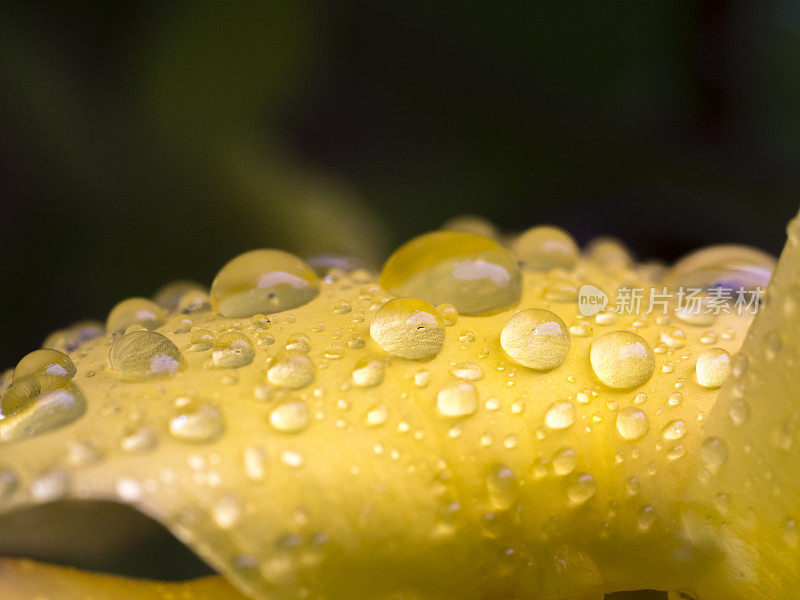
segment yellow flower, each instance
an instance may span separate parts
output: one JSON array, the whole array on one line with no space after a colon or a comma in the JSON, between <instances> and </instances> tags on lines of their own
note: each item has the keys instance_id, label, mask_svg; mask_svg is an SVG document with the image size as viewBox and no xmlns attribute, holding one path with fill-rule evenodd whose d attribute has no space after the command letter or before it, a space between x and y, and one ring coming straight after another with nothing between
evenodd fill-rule
<instances>
[{"instance_id":1,"label":"yellow flower","mask_svg":"<svg viewBox=\"0 0 800 600\"><path fill-rule=\"evenodd\" d=\"M699 252L669 269L634 263L621 245L605 239L582 254L564 231L549 227L527 232L508 245L460 231L433 232L400 247L379 274L331 269L317 276L300 258L270 249L247 253L224 266L208 293L189 282L170 287L154 300L128 299L113 309L104 331L89 323L56 333L45 344L51 351L28 356L0 388L0 505L3 511L64 498L113 500L128 503L163 523L246 596L262 599L499 599L598 600L613 591L656 589L705 600L788 599L800 588L800 553L795 519L800 517L800 410L792 374L798 363L800 236L792 235L749 335L754 310L719 298L720 283L753 295L771 278L773 259L739 246ZM0 598L168 597L238 598L240 593L218 578L168 586L82 574L24 562L0 562ZM698 311L687 310L681 288L703 288ZM645 291L640 308L634 311L632 290Z\"/></svg>"}]
</instances>

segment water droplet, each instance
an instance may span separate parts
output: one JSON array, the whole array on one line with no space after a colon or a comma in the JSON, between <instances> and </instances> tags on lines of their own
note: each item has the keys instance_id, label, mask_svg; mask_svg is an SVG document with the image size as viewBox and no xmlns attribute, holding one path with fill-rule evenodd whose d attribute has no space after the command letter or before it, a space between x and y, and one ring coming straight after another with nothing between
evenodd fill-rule
<instances>
[{"instance_id":1,"label":"water droplet","mask_svg":"<svg viewBox=\"0 0 800 600\"><path fill-rule=\"evenodd\" d=\"M247 365L251 363L256 355L252 341L246 335L236 332L228 332L219 336L214 343L212 354L212 359L214 366L221 368L239 368Z\"/></svg>"},{"instance_id":2,"label":"water droplet","mask_svg":"<svg viewBox=\"0 0 800 600\"><path fill-rule=\"evenodd\" d=\"M639 510L637 514L637 524L638 530L642 533L648 532L651 528L656 518L656 513L654 507L650 505L644 505Z\"/></svg>"},{"instance_id":3,"label":"water droplet","mask_svg":"<svg viewBox=\"0 0 800 600\"><path fill-rule=\"evenodd\" d=\"M628 250L621 241L615 238L603 236L594 239L588 244L587 251L589 258L603 266L612 268L621 269L627 268L633 263L633 258Z\"/></svg>"},{"instance_id":4,"label":"water droplet","mask_svg":"<svg viewBox=\"0 0 800 600\"><path fill-rule=\"evenodd\" d=\"M157 332L142 330L137 330L124 335L113 344L108 353L107 362L109 369L117 374L124 380L137 381L174 375L181 368L183 360L182 354L171 340Z\"/></svg>"},{"instance_id":5,"label":"water droplet","mask_svg":"<svg viewBox=\"0 0 800 600\"><path fill-rule=\"evenodd\" d=\"M82 416L86 409L86 402L83 394L79 388L67 378L50 375L36 375L23 378L15 382L0 399L0 440L7 441L15 440L52 430L67 425Z\"/></svg>"},{"instance_id":6,"label":"water droplet","mask_svg":"<svg viewBox=\"0 0 800 600\"><path fill-rule=\"evenodd\" d=\"M302 466L304 460L303 455L299 452L295 450L291 449L286 449L281 451L279 455L281 460L285 465L293 468L297 468Z\"/></svg>"},{"instance_id":7,"label":"water droplet","mask_svg":"<svg viewBox=\"0 0 800 600\"><path fill-rule=\"evenodd\" d=\"M472 381L480 380L483 376L483 372L480 366L472 363L457 363L451 368L450 372L457 378Z\"/></svg>"},{"instance_id":8,"label":"water droplet","mask_svg":"<svg viewBox=\"0 0 800 600\"><path fill-rule=\"evenodd\" d=\"M563 476L567 475L573 472L577 465L577 454L574 449L568 447L558 450L550 460L553 471L556 475Z\"/></svg>"},{"instance_id":9,"label":"water droplet","mask_svg":"<svg viewBox=\"0 0 800 600\"><path fill-rule=\"evenodd\" d=\"M211 300L207 293L203 290L194 290L188 292L181 298L177 307L177 312L183 314L192 314L211 310Z\"/></svg>"},{"instance_id":10,"label":"water droplet","mask_svg":"<svg viewBox=\"0 0 800 600\"><path fill-rule=\"evenodd\" d=\"M259 249L242 254L231 260L219 271L212 284L210 296L216 309L221 315L228 317L248 317L260 313L280 312L301 306L312 300L319 292L319 282L315 273L309 266L296 256L279 250Z\"/></svg>"},{"instance_id":11,"label":"water droplet","mask_svg":"<svg viewBox=\"0 0 800 600\"><path fill-rule=\"evenodd\" d=\"M497 228L492 222L481 216L468 214L454 217L445 222L440 229L448 231L464 233L483 237L494 240L500 240L500 233Z\"/></svg>"},{"instance_id":12,"label":"water droplet","mask_svg":"<svg viewBox=\"0 0 800 600\"><path fill-rule=\"evenodd\" d=\"M158 444L158 434L155 429L149 426L143 426L125 435L120 442L121 449L126 452L141 453L153 450Z\"/></svg>"},{"instance_id":13,"label":"water droplet","mask_svg":"<svg viewBox=\"0 0 800 600\"><path fill-rule=\"evenodd\" d=\"M539 271L547 271L558 268L570 270L577 262L579 255L579 250L575 241L569 233L557 227L549 226L537 226L529 229L518 236L512 244L512 250L518 259L529 269Z\"/></svg>"},{"instance_id":14,"label":"water droplet","mask_svg":"<svg viewBox=\"0 0 800 600\"><path fill-rule=\"evenodd\" d=\"M307 428L310 423L310 416L308 408L304 402L295 400L283 403L275 407L270 413L269 420L272 427L278 431L285 433L297 433Z\"/></svg>"},{"instance_id":15,"label":"water droplet","mask_svg":"<svg viewBox=\"0 0 800 600\"><path fill-rule=\"evenodd\" d=\"M597 489L597 484L595 478L590 473L582 472L572 474L568 483L567 490L567 497L570 506L575 507L580 506L584 504L593 497Z\"/></svg>"},{"instance_id":16,"label":"water droplet","mask_svg":"<svg viewBox=\"0 0 800 600\"><path fill-rule=\"evenodd\" d=\"M365 420L368 426L378 426L384 424L388 418L388 411L387 407L383 405L374 407L367 411Z\"/></svg>"},{"instance_id":17,"label":"water droplet","mask_svg":"<svg viewBox=\"0 0 800 600\"><path fill-rule=\"evenodd\" d=\"M169 430L173 437L181 441L196 443L205 443L213 441L221 436L224 430L224 423L222 414L218 408L212 405L181 397L178 402L180 405L176 415L169 421Z\"/></svg>"},{"instance_id":18,"label":"water droplet","mask_svg":"<svg viewBox=\"0 0 800 600\"><path fill-rule=\"evenodd\" d=\"M69 473L63 469L55 469L44 473L37 477L31 484L30 488L33 498L37 501L42 503L55 501L67 495L70 487L70 482Z\"/></svg>"},{"instance_id":19,"label":"water droplet","mask_svg":"<svg viewBox=\"0 0 800 600\"><path fill-rule=\"evenodd\" d=\"M102 323L94 321L81 321L64 330L59 330L48 336L42 344L43 348L55 349L67 353L72 353L85 343L91 340L105 335L105 327Z\"/></svg>"},{"instance_id":20,"label":"water droplet","mask_svg":"<svg viewBox=\"0 0 800 600\"><path fill-rule=\"evenodd\" d=\"M351 312L352 308L351 303L345 300L341 300L335 303L333 307L333 312L336 314L346 314Z\"/></svg>"},{"instance_id":21,"label":"water droplet","mask_svg":"<svg viewBox=\"0 0 800 600\"><path fill-rule=\"evenodd\" d=\"M732 357L727 351L721 348L712 348L703 352L698 356L695 367L696 373L696 377L698 384L706 388L713 389L720 388L725 382L732 368Z\"/></svg>"},{"instance_id":22,"label":"water droplet","mask_svg":"<svg viewBox=\"0 0 800 600\"><path fill-rule=\"evenodd\" d=\"M224 530L230 529L236 525L240 518L241 514L241 502L237 496L231 494L223 497L216 502L213 507L213 519L220 528Z\"/></svg>"},{"instance_id":23,"label":"water droplet","mask_svg":"<svg viewBox=\"0 0 800 600\"><path fill-rule=\"evenodd\" d=\"M647 382L653 374L655 366L654 354L649 344L639 335L626 331L614 331L601 336L592 344L590 352L590 362L596 376L604 384L610 387L620 389L636 387Z\"/></svg>"},{"instance_id":24,"label":"water droplet","mask_svg":"<svg viewBox=\"0 0 800 600\"><path fill-rule=\"evenodd\" d=\"M517 500L519 484L515 472L508 466L501 464L497 464L492 466L487 477L486 482L489 504L492 510L499 511L505 511L511 508L515 504Z\"/></svg>"},{"instance_id":25,"label":"water droplet","mask_svg":"<svg viewBox=\"0 0 800 600\"><path fill-rule=\"evenodd\" d=\"M536 598L561 599L592 599L603 598L604 584L602 573L597 565L591 558L576 548L564 546L555 551L553 555L544 562L537 577L540 594ZM522 593L514 597L528 597L528 593Z\"/></svg>"},{"instance_id":26,"label":"water droplet","mask_svg":"<svg viewBox=\"0 0 800 600\"><path fill-rule=\"evenodd\" d=\"M648 433L650 428L649 421L645 413L637 407L629 406L620 410L616 418L616 427L620 435L625 439L631 441L639 439Z\"/></svg>"},{"instance_id":27,"label":"water droplet","mask_svg":"<svg viewBox=\"0 0 800 600\"><path fill-rule=\"evenodd\" d=\"M750 417L750 408L748 403L743 399L737 399L732 402L729 408L729 416L732 422L736 425L741 425Z\"/></svg>"},{"instance_id":28,"label":"water droplet","mask_svg":"<svg viewBox=\"0 0 800 600\"><path fill-rule=\"evenodd\" d=\"M190 348L192 351L199 352L208 350L212 348L214 344L214 335L209 329L200 329L192 332L190 339Z\"/></svg>"},{"instance_id":29,"label":"water droplet","mask_svg":"<svg viewBox=\"0 0 800 600\"><path fill-rule=\"evenodd\" d=\"M500 338L502 348L513 361L523 366L537 370L551 370L561 365L566 359L570 346L570 336L565 324L555 313L542 309L528 309L515 314L503 327Z\"/></svg>"},{"instance_id":30,"label":"water droplet","mask_svg":"<svg viewBox=\"0 0 800 600\"><path fill-rule=\"evenodd\" d=\"M686 335L684 331L680 329L670 329L660 334L660 341L670 348L677 349L684 347L686 344Z\"/></svg>"},{"instance_id":31,"label":"water droplet","mask_svg":"<svg viewBox=\"0 0 800 600\"><path fill-rule=\"evenodd\" d=\"M442 389L437 396L437 407L441 415L449 417L464 417L472 414L477 410L478 404L478 395L477 391L473 385L469 383L459 383Z\"/></svg>"},{"instance_id":32,"label":"water droplet","mask_svg":"<svg viewBox=\"0 0 800 600\"><path fill-rule=\"evenodd\" d=\"M120 477L115 484L115 490L118 497L122 502L135 503L140 501L142 497L142 490L141 486L137 480L131 477Z\"/></svg>"},{"instance_id":33,"label":"water droplet","mask_svg":"<svg viewBox=\"0 0 800 600\"><path fill-rule=\"evenodd\" d=\"M380 276L380 286L396 295L419 297L435 305L446 303L454 305L461 314L476 315L501 310L517 302L521 295L522 283L517 261L506 249L490 239L463 233L436 231L418 237L400 247L385 263Z\"/></svg>"},{"instance_id":34,"label":"water droplet","mask_svg":"<svg viewBox=\"0 0 800 600\"><path fill-rule=\"evenodd\" d=\"M783 536L786 543L792 548L796 548L800 542L800 533L796 521L793 519L788 519L783 522L782 528Z\"/></svg>"},{"instance_id":35,"label":"water droplet","mask_svg":"<svg viewBox=\"0 0 800 600\"><path fill-rule=\"evenodd\" d=\"M668 440L679 440L685 435L688 430L688 426L686 422L682 420L673 420L663 427L661 434L663 439Z\"/></svg>"},{"instance_id":36,"label":"water droplet","mask_svg":"<svg viewBox=\"0 0 800 600\"><path fill-rule=\"evenodd\" d=\"M19 480L14 471L9 468L4 468L0 467L0 505L10 500L12 495L18 489Z\"/></svg>"},{"instance_id":37,"label":"water droplet","mask_svg":"<svg viewBox=\"0 0 800 600\"><path fill-rule=\"evenodd\" d=\"M769 283L775 264L775 258L760 250L741 245L715 245L695 251L678 261L667 273L663 281L670 288L694 288L704 290L720 288L735 292L740 288L751 290L757 287L765 289Z\"/></svg>"},{"instance_id":38,"label":"water droplet","mask_svg":"<svg viewBox=\"0 0 800 600\"><path fill-rule=\"evenodd\" d=\"M139 326L145 329L154 329L164 324L166 320L166 316L163 310L154 302L145 298L134 297L124 300L116 305L109 314L106 323L106 332L112 336L121 335L132 326Z\"/></svg>"},{"instance_id":39,"label":"water droplet","mask_svg":"<svg viewBox=\"0 0 800 600\"><path fill-rule=\"evenodd\" d=\"M385 368L382 360L365 358L358 361L352 373L351 377L354 385L361 387L373 387L378 385L383 381L385 374Z\"/></svg>"},{"instance_id":40,"label":"water droplet","mask_svg":"<svg viewBox=\"0 0 800 600\"><path fill-rule=\"evenodd\" d=\"M427 386L430 380L430 372L426 370L422 370L414 373L414 385L418 387L423 387Z\"/></svg>"},{"instance_id":41,"label":"water droplet","mask_svg":"<svg viewBox=\"0 0 800 600\"><path fill-rule=\"evenodd\" d=\"M704 464L710 473L716 474L727 458L727 445L721 438L715 437L709 437L702 442L700 450L701 459Z\"/></svg>"},{"instance_id":42,"label":"water droplet","mask_svg":"<svg viewBox=\"0 0 800 600\"><path fill-rule=\"evenodd\" d=\"M204 293L208 290L201 284L193 281L185 280L179 280L165 285L158 289L154 295L154 302L167 312L175 312L181 299L187 294L191 292L199 292Z\"/></svg>"},{"instance_id":43,"label":"water droplet","mask_svg":"<svg viewBox=\"0 0 800 600\"><path fill-rule=\"evenodd\" d=\"M39 349L28 354L19 361L14 371L14 381L28 376L44 374L54 376L59 376L67 378L72 378L76 373L76 368L69 356L57 350L47 349Z\"/></svg>"},{"instance_id":44,"label":"water droplet","mask_svg":"<svg viewBox=\"0 0 800 600\"><path fill-rule=\"evenodd\" d=\"M266 470L267 454L266 450L258 446L248 446L243 449L242 455L245 473L248 478L253 481L263 481L266 476Z\"/></svg>"},{"instance_id":45,"label":"water droplet","mask_svg":"<svg viewBox=\"0 0 800 600\"><path fill-rule=\"evenodd\" d=\"M572 403L567 401L557 401L549 407L545 414L544 420L548 428L556 430L565 429L573 425L577 415L577 411Z\"/></svg>"},{"instance_id":46,"label":"water droplet","mask_svg":"<svg viewBox=\"0 0 800 600\"><path fill-rule=\"evenodd\" d=\"M267 372L268 381L274 385L291 389L299 389L305 387L315 379L314 364L306 355L298 353L286 353L279 357L271 366Z\"/></svg>"},{"instance_id":47,"label":"water droplet","mask_svg":"<svg viewBox=\"0 0 800 600\"><path fill-rule=\"evenodd\" d=\"M370 326L370 335L386 352L410 359L420 359L432 357L439 353L444 345L445 337L444 321L436 309L426 301L415 298L398 298L387 302L378 309Z\"/></svg>"}]
</instances>

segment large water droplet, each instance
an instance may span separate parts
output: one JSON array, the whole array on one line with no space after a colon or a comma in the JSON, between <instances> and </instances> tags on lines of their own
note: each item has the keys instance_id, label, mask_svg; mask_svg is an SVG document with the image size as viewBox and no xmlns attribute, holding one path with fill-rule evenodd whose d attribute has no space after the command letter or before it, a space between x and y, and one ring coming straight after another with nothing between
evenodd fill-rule
<instances>
[{"instance_id":1,"label":"large water droplet","mask_svg":"<svg viewBox=\"0 0 800 600\"><path fill-rule=\"evenodd\" d=\"M669 270L664 279L664 284L673 288L692 288L704 290L719 288L735 291L741 288L748 290L760 287L763 291L769 283L775 264L775 258L761 250L741 245L717 245L698 250L681 259Z\"/></svg>"},{"instance_id":2,"label":"large water droplet","mask_svg":"<svg viewBox=\"0 0 800 600\"><path fill-rule=\"evenodd\" d=\"M35 375L19 379L0 399L0 440L7 441L19 439L55 429L71 423L83 415L86 409L86 401L80 389L67 378L53 375Z\"/></svg>"},{"instance_id":3,"label":"large water droplet","mask_svg":"<svg viewBox=\"0 0 800 600\"><path fill-rule=\"evenodd\" d=\"M48 336L42 343L43 348L53 349L68 353L74 352L86 342L105 335L105 327L102 323L95 321L82 321L73 325L66 329L56 331Z\"/></svg>"},{"instance_id":4,"label":"large water droplet","mask_svg":"<svg viewBox=\"0 0 800 600\"><path fill-rule=\"evenodd\" d=\"M461 314L476 315L501 310L517 302L521 296L522 282L516 259L504 248L490 239L463 233L437 231L420 236L401 246L386 262L381 272L380 283L382 287L396 295L422 298L435 305L446 303L454 305Z\"/></svg>"},{"instance_id":5,"label":"large water droplet","mask_svg":"<svg viewBox=\"0 0 800 600\"><path fill-rule=\"evenodd\" d=\"M236 331L223 334L218 337L214 343L212 354L212 361L216 367L225 368L238 368L250 364L256 355L252 341L245 335Z\"/></svg>"},{"instance_id":6,"label":"large water droplet","mask_svg":"<svg viewBox=\"0 0 800 600\"><path fill-rule=\"evenodd\" d=\"M698 356L695 367L697 383L706 388L713 389L721 387L725 382L732 368L732 357L727 351L721 348L712 348L705 351Z\"/></svg>"},{"instance_id":7,"label":"large water droplet","mask_svg":"<svg viewBox=\"0 0 800 600\"><path fill-rule=\"evenodd\" d=\"M309 266L296 256L279 250L259 249L242 254L231 260L219 271L212 284L210 295L215 307L220 314L227 317L249 317L255 314L285 311L306 304L318 294L319 284L317 276Z\"/></svg>"},{"instance_id":8,"label":"large water droplet","mask_svg":"<svg viewBox=\"0 0 800 600\"><path fill-rule=\"evenodd\" d=\"M492 510L499 511L504 511L510 509L517 500L519 484L516 474L510 467L502 464L497 464L491 467L486 480L487 492L490 506Z\"/></svg>"},{"instance_id":9,"label":"large water droplet","mask_svg":"<svg viewBox=\"0 0 800 600\"><path fill-rule=\"evenodd\" d=\"M616 418L616 427L620 435L625 439L631 441L639 439L648 433L650 427L648 417L643 411L636 407L632 406L628 406L619 411Z\"/></svg>"},{"instance_id":10,"label":"large water droplet","mask_svg":"<svg viewBox=\"0 0 800 600\"><path fill-rule=\"evenodd\" d=\"M602 335L592 344L590 352L590 362L595 374L602 383L610 387L620 389L629 388L641 385L648 381L654 372L655 364L654 355L651 347L643 338L636 334L626 331L615 331Z\"/></svg>"},{"instance_id":11,"label":"large water droplet","mask_svg":"<svg viewBox=\"0 0 800 600\"><path fill-rule=\"evenodd\" d=\"M14 381L33 375L46 375L59 376L67 378L72 378L77 372L76 368L69 356L57 350L49 349L39 349L28 354L19 361L14 371Z\"/></svg>"},{"instance_id":12,"label":"large water droplet","mask_svg":"<svg viewBox=\"0 0 800 600\"><path fill-rule=\"evenodd\" d=\"M309 411L305 403L298 400L294 400L276 406L270 413L269 420L272 427L278 431L285 433L295 433L301 431L309 426L310 422L310 416Z\"/></svg>"},{"instance_id":13,"label":"large water droplet","mask_svg":"<svg viewBox=\"0 0 800 600\"><path fill-rule=\"evenodd\" d=\"M442 389L437 396L437 407L441 415L449 417L464 417L472 414L477 410L478 404L478 396L477 391L473 385L469 383L459 383Z\"/></svg>"},{"instance_id":14,"label":"large water droplet","mask_svg":"<svg viewBox=\"0 0 800 600\"><path fill-rule=\"evenodd\" d=\"M203 443L210 442L220 437L224 430L224 421L220 411L216 406L181 397L178 401L179 406L177 413L169 422L169 430L173 437L182 441L196 443Z\"/></svg>"},{"instance_id":15,"label":"large water droplet","mask_svg":"<svg viewBox=\"0 0 800 600\"><path fill-rule=\"evenodd\" d=\"M378 344L386 352L410 359L420 359L432 357L441 352L445 339L445 326L442 317L430 303L417 298L397 298L387 302L378 309L370 326L370 335Z\"/></svg>"},{"instance_id":16,"label":"large water droplet","mask_svg":"<svg viewBox=\"0 0 800 600\"><path fill-rule=\"evenodd\" d=\"M549 370L560 366L566 359L570 346L570 335L565 324L556 314L544 309L528 309L515 314L503 327L500 338L501 345L506 354L518 364L537 370Z\"/></svg>"},{"instance_id":17,"label":"large water droplet","mask_svg":"<svg viewBox=\"0 0 800 600\"><path fill-rule=\"evenodd\" d=\"M547 271L558 268L571 269L575 264L579 256L579 249L571 235L558 227L548 226L538 226L529 229L518 236L512 244L512 250L518 259L524 264L526 268L538 271Z\"/></svg>"},{"instance_id":18,"label":"large water droplet","mask_svg":"<svg viewBox=\"0 0 800 600\"><path fill-rule=\"evenodd\" d=\"M117 374L123 379L131 381L138 381L174 375L181 368L183 361L181 352L170 339L156 332L141 330L137 330L126 334L117 340L109 350L107 361L109 369Z\"/></svg>"},{"instance_id":19,"label":"large water droplet","mask_svg":"<svg viewBox=\"0 0 800 600\"><path fill-rule=\"evenodd\" d=\"M154 329L164 324L166 320L166 316L163 310L154 302L145 298L134 297L122 301L115 306L108 315L106 323L106 332L112 336L122 335L130 326L140 326L145 329Z\"/></svg>"},{"instance_id":20,"label":"large water droplet","mask_svg":"<svg viewBox=\"0 0 800 600\"><path fill-rule=\"evenodd\" d=\"M270 383L274 385L291 389L300 389L310 384L315 378L314 364L307 356L301 353L285 353L278 358L272 365L267 372L267 377Z\"/></svg>"}]
</instances>

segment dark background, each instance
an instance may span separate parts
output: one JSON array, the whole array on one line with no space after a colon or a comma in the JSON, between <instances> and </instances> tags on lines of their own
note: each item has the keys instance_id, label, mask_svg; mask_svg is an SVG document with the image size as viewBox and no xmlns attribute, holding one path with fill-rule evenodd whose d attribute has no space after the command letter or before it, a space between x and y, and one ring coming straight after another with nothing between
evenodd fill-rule
<instances>
[{"instance_id":1,"label":"dark background","mask_svg":"<svg viewBox=\"0 0 800 600\"><path fill-rule=\"evenodd\" d=\"M249 4L141 2L84 4L9 2L0 3L0 196L3 208L0 241L0 366L11 366L52 330L82 318L104 318L115 302L129 295L148 295L169 279L192 278L209 283L217 269L236 253L255 247L283 247L304 255L326 250L360 254L377 265L392 246L459 213L482 213L509 231L547 222L565 226L582 244L597 234L614 234L628 242L639 257L671 260L700 245L736 241L779 252L786 222L797 208L800 110L800 9L798 2L668 1L516 3L267 2Z\"/></svg>"}]
</instances>

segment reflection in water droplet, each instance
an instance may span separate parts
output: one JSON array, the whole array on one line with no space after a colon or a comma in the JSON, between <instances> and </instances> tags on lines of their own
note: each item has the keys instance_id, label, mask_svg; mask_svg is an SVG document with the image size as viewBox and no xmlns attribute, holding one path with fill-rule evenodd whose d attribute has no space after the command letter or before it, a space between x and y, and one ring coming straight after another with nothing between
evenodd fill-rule
<instances>
[{"instance_id":1,"label":"reflection in water droplet","mask_svg":"<svg viewBox=\"0 0 800 600\"><path fill-rule=\"evenodd\" d=\"M419 297L435 305L449 303L456 307L459 313L471 315L483 314L503 309L517 302L521 294L521 275L515 258L504 248L490 239L463 233L436 231L417 237L399 248L386 262L380 275L380 286L396 295Z\"/></svg>"},{"instance_id":2,"label":"reflection in water droplet","mask_svg":"<svg viewBox=\"0 0 800 600\"><path fill-rule=\"evenodd\" d=\"M445 328L443 319L436 309L429 303L417 298L398 298L387 302L378 309L370 326L370 335L378 344L386 352L410 359L420 359L432 357L441 352L445 339Z\"/></svg>"},{"instance_id":3,"label":"reflection in water droplet","mask_svg":"<svg viewBox=\"0 0 800 600\"><path fill-rule=\"evenodd\" d=\"M706 388L713 389L721 387L725 382L732 368L732 357L727 351L721 348L710 348L699 355L696 362L696 377L698 384Z\"/></svg>"},{"instance_id":4,"label":"reflection in water droplet","mask_svg":"<svg viewBox=\"0 0 800 600\"><path fill-rule=\"evenodd\" d=\"M107 359L108 368L125 380L132 381L140 381L155 378L175 375L182 365L183 358L181 353L172 341L159 333L145 330L137 330L126 334L117 340L110 348Z\"/></svg>"},{"instance_id":5,"label":"reflection in water droplet","mask_svg":"<svg viewBox=\"0 0 800 600\"><path fill-rule=\"evenodd\" d=\"M595 374L600 381L609 387L623 389L641 385L648 381L652 375L655 367L654 354L649 344L639 335L626 331L614 331L601 336L592 344L590 352L590 362Z\"/></svg>"},{"instance_id":6,"label":"reflection in water droplet","mask_svg":"<svg viewBox=\"0 0 800 600\"><path fill-rule=\"evenodd\" d=\"M319 290L319 282L315 273L308 265L294 255L278 250L261 249L251 251L238 256L230 261L219 271L212 284L210 296L216 309L221 315L228 317L248 317L260 313L280 312L304 305L315 297Z\"/></svg>"},{"instance_id":7,"label":"reflection in water droplet","mask_svg":"<svg viewBox=\"0 0 800 600\"><path fill-rule=\"evenodd\" d=\"M542 309L528 309L515 314L503 327L500 338L502 348L508 356L518 364L537 370L551 370L561 365L566 359L570 346L570 336L565 324L555 313Z\"/></svg>"}]
</instances>

